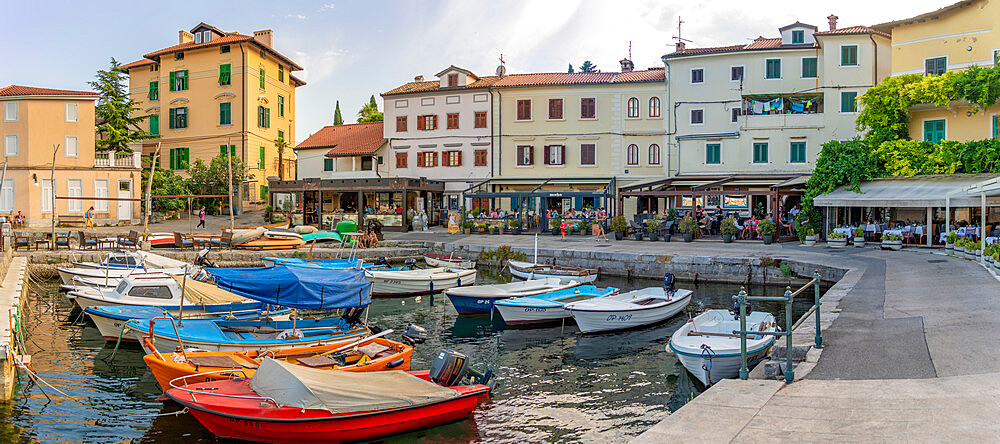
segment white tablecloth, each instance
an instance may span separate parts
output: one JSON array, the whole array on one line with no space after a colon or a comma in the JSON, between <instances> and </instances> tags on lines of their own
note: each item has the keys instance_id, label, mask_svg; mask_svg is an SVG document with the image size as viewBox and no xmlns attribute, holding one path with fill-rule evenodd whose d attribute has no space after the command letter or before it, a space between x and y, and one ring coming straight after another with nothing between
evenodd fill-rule
<instances>
[{"instance_id":1,"label":"white tablecloth","mask_svg":"<svg viewBox=\"0 0 1000 444\"><path fill-rule=\"evenodd\" d=\"M901 229L887 229L882 232L883 239L886 235L894 234L897 235L901 237L903 236L903 230Z\"/></svg>"},{"instance_id":2,"label":"white tablecloth","mask_svg":"<svg viewBox=\"0 0 1000 444\"><path fill-rule=\"evenodd\" d=\"M836 233L840 233L845 235L846 236L851 237L854 230L854 228L848 227L840 227L838 228L834 228L832 231Z\"/></svg>"}]
</instances>

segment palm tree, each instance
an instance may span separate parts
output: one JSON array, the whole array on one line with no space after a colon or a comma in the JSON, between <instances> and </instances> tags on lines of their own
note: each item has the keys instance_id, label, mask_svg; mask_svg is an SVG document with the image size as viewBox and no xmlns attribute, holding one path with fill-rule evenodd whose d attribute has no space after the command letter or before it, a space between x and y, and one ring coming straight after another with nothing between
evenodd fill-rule
<instances>
[{"instance_id":1,"label":"palm tree","mask_svg":"<svg viewBox=\"0 0 1000 444\"><path fill-rule=\"evenodd\" d=\"M278 174L279 180L284 180L284 172L283 157L284 150L290 145L283 138L279 138L274 140L274 145L278 150Z\"/></svg>"}]
</instances>

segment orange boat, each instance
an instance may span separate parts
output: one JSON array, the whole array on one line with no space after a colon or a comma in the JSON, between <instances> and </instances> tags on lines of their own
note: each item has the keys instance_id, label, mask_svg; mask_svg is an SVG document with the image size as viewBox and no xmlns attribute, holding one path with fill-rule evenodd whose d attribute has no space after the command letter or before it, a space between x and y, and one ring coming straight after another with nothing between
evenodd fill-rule
<instances>
[{"instance_id":1,"label":"orange boat","mask_svg":"<svg viewBox=\"0 0 1000 444\"><path fill-rule=\"evenodd\" d=\"M409 370L413 348L408 345L379 337L374 337L358 341L316 346L284 349L277 351L227 351L172 353L160 354L151 343L146 345L155 353L145 355L143 359L164 391L170 389L170 381L180 377L209 372L218 372L187 379L187 383L232 379L233 374L224 370L233 370L240 376L253 377L263 357L267 357L310 368L356 372L367 372L387 370ZM144 343L150 339L144 338Z\"/></svg>"},{"instance_id":2,"label":"orange boat","mask_svg":"<svg viewBox=\"0 0 1000 444\"><path fill-rule=\"evenodd\" d=\"M278 239L259 238L237 245L233 248L251 250L270 250L297 249L306 243L302 240L297 238Z\"/></svg>"}]
</instances>

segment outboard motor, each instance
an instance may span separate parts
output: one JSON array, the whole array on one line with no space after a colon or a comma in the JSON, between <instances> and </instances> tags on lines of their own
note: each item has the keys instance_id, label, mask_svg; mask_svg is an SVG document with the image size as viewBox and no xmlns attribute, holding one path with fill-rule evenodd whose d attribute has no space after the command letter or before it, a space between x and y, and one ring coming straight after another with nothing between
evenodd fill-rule
<instances>
[{"instance_id":1,"label":"outboard motor","mask_svg":"<svg viewBox=\"0 0 1000 444\"><path fill-rule=\"evenodd\" d=\"M357 307L352 307L345 310L341 316L342 319L351 327L358 325L360 322L360 318L365 308Z\"/></svg>"},{"instance_id":2,"label":"outboard motor","mask_svg":"<svg viewBox=\"0 0 1000 444\"><path fill-rule=\"evenodd\" d=\"M468 358L463 354L449 350L440 350L431 366L429 373L431 381L443 386L452 386L461 384L467 376L470 378L469 383L487 385L492 377L493 374L492 369L482 373L469 368Z\"/></svg>"},{"instance_id":3,"label":"outboard motor","mask_svg":"<svg viewBox=\"0 0 1000 444\"><path fill-rule=\"evenodd\" d=\"M374 265L379 266L388 266L388 262L385 256L380 256L374 261Z\"/></svg>"},{"instance_id":4,"label":"outboard motor","mask_svg":"<svg viewBox=\"0 0 1000 444\"><path fill-rule=\"evenodd\" d=\"M412 258L410 258L405 260L404 265L410 270L416 269L416 261Z\"/></svg>"},{"instance_id":5,"label":"outboard motor","mask_svg":"<svg viewBox=\"0 0 1000 444\"><path fill-rule=\"evenodd\" d=\"M216 268L215 264L208 260L207 257L210 251L209 249L201 249L192 263L197 266L205 267L210 268Z\"/></svg>"},{"instance_id":6,"label":"outboard motor","mask_svg":"<svg viewBox=\"0 0 1000 444\"><path fill-rule=\"evenodd\" d=\"M734 316L734 320L739 320L739 311L740 309L738 300L734 300L732 311ZM749 316L752 312L752 308L751 301L747 300L745 304L746 310L746 315Z\"/></svg>"},{"instance_id":7,"label":"outboard motor","mask_svg":"<svg viewBox=\"0 0 1000 444\"><path fill-rule=\"evenodd\" d=\"M676 292L676 281L675 276L671 273L668 272L664 274L663 283L663 287L666 293L671 296Z\"/></svg>"},{"instance_id":8,"label":"outboard motor","mask_svg":"<svg viewBox=\"0 0 1000 444\"><path fill-rule=\"evenodd\" d=\"M408 323L403 329L402 338L403 342L409 345L413 346L413 345L425 342L427 338L427 331L425 328Z\"/></svg>"}]
</instances>

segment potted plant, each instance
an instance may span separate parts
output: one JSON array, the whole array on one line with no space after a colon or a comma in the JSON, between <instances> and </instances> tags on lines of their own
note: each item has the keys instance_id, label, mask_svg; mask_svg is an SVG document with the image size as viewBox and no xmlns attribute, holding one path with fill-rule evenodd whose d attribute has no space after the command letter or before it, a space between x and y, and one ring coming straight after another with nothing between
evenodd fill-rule
<instances>
[{"instance_id":1,"label":"potted plant","mask_svg":"<svg viewBox=\"0 0 1000 444\"><path fill-rule=\"evenodd\" d=\"M464 220L461 224L464 234L471 234L473 229L475 228L475 223L471 220Z\"/></svg>"},{"instance_id":2,"label":"potted plant","mask_svg":"<svg viewBox=\"0 0 1000 444\"><path fill-rule=\"evenodd\" d=\"M881 243L882 247L897 251L902 249L902 236L895 234L887 234L882 236Z\"/></svg>"},{"instance_id":3,"label":"potted plant","mask_svg":"<svg viewBox=\"0 0 1000 444\"><path fill-rule=\"evenodd\" d=\"M832 232L828 235L827 242L828 247L846 247L847 243L847 235L843 233L839 232Z\"/></svg>"},{"instance_id":4,"label":"potted plant","mask_svg":"<svg viewBox=\"0 0 1000 444\"><path fill-rule=\"evenodd\" d=\"M818 236L813 228L809 228L805 237L805 241L804 242L806 246L814 246L818 240Z\"/></svg>"},{"instance_id":5,"label":"potted plant","mask_svg":"<svg viewBox=\"0 0 1000 444\"><path fill-rule=\"evenodd\" d=\"M993 265L994 269L996 272L1000 272L1000 252L996 252L998 253L994 253L992 257L993 261Z\"/></svg>"},{"instance_id":6,"label":"potted plant","mask_svg":"<svg viewBox=\"0 0 1000 444\"><path fill-rule=\"evenodd\" d=\"M736 232L736 220L732 216L724 218L721 222L720 227L720 231L722 234L722 238L724 243L729 243L733 242L733 239Z\"/></svg>"},{"instance_id":7,"label":"potted plant","mask_svg":"<svg viewBox=\"0 0 1000 444\"><path fill-rule=\"evenodd\" d=\"M865 245L864 233L863 228L859 227L854 230L854 246L858 248L863 248Z\"/></svg>"},{"instance_id":8,"label":"potted plant","mask_svg":"<svg viewBox=\"0 0 1000 444\"><path fill-rule=\"evenodd\" d=\"M953 252L955 256L960 257L965 257L965 238L956 238L954 245Z\"/></svg>"},{"instance_id":9,"label":"potted plant","mask_svg":"<svg viewBox=\"0 0 1000 444\"><path fill-rule=\"evenodd\" d=\"M616 216L611 219L610 226L611 230L614 231L616 240L623 240L624 234L627 230L628 226L626 219L622 216Z\"/></svg>"},{"instance_id":10,"label":"potted plant","mask_svg":"<svg viewBox=\"0 0 1000 444\"><path fill-rule=\"evenodd\" d=\"M507 222L511 234L517 235L521 234L520 225L520 220L516 219L512 219Z\"/></svg>"},{"instance_id":11,"label":"potted plant","mask_svg":"<svg viewBox=\"0 0 1000 444\"><path fill-rule=\"evenodd\" d=\"M946 235L946 243L945 245L946 253L950 254L954 252L955 244L957 240L957 235L953 230Z\"/></svg>"},{"instance_id":12,"label":"potted plant","mask_svg":"<svg viewBox=\"0 0 1000 444\"><path fill-rule=\"evenodd\" d=\"M560 235L561 231L561 225L562 223L561 219L554 218L550 219L549 223L551 234L556 236Z\"/></svg>"},{"instance_id":13,"label":"potted plant","mask_svg":"<svg viewBox=\"0 0 1000 444\"><path fill-rule=\"evenodd\" d=\"M760 222L759 228L762 238L765 245L773 242L774 238L774 234L777 230L777 227L775 223L769 219L765 219Z\"/></svg>"},{"instance_id":14,"label":"potted plant","mask_svg":"<svg viewBox=\"0 0 1000 444\"><path fill-rule=\"evenodd\" d=\"M592 231L587 229L590 228L590 222L589 224L587 220L582 220L577 223L576 228L578 231L580 235L585 236L591 233L591 232Z\"/></svg>"},{"instance_id":15,"label":"potted plant","mask_svg":"<svg viewBox=\"0 0 1000 444\"><path fill-rule=\"evenodd\" d=\"M500 228L499 226L495 224L491 224L490 226L489 224L489 233L495 235L500 233Z\"/></svg>"},{"instance_id":16,"label":"potted plant","mask_svg":"<svg viewBox=\"0 0 1000 444\"><path fill-rule=\"evenodd\" d=\"M481 234L485 234L489 226L485 223L479 223L477 226L477 233Z\"/></svg>"},{"instance_id":17,"label":"potted plant","mask_svg":"<svg viewBox=\"0 0 1000 444\"><path fill-rule=\"evenodd\" d=\"M649 233L651 241L657 241L661 229L662 229L663 224L661 219L659 215L654 215L646 220L646 228Z\"/></svg>"},{"instance_id":18,"label":"potted plant","mask_svg":"<svg viewBox=\"0 0 1000 444\"><path fill-rule=\"evenodd\" d=\"M686 215L680 220L679 225L679 229L682 233L684 238L684 242L692 242L695 230L697 230L697 222L694 218L689 215Z\"/></svg>"}]
</instances>

